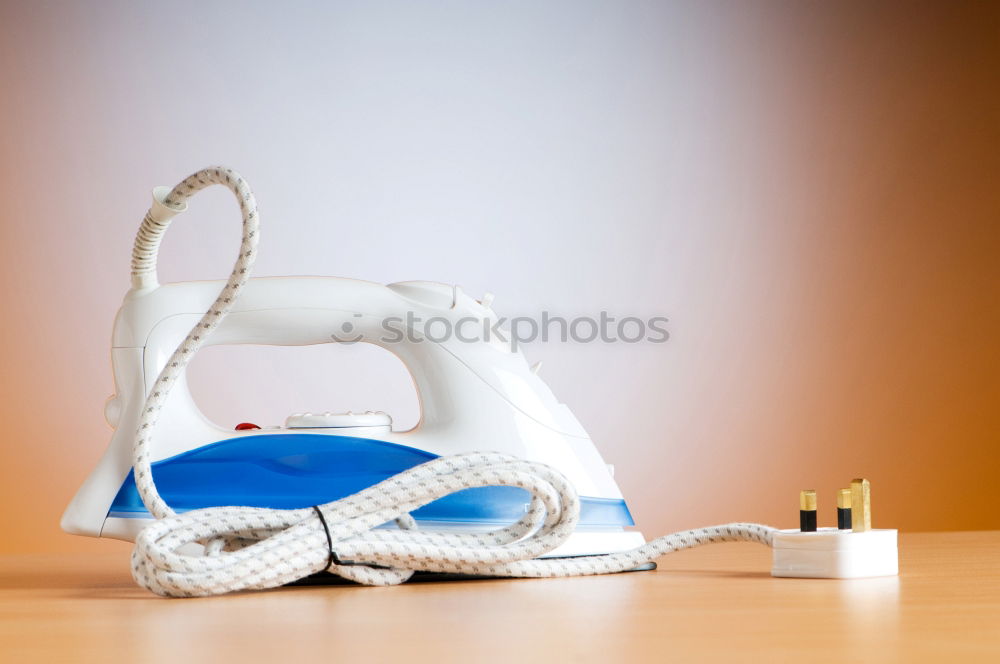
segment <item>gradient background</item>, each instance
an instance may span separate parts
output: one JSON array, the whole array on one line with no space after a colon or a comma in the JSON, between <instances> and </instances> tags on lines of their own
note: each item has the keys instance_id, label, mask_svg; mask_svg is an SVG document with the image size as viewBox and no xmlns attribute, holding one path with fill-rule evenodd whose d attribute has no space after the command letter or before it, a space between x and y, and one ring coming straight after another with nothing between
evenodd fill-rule
<instances>
[{"instance_id":1,"label":"gradient background","mask_svg":"<svg viewBox=\"0 0 1000 664\"><path fill-rule=\"evenodd\" d=\"M1000 353L1000 21L995 3L645 2L487 3L2 2L0 8L0 277L3 288L0 517L1 551L94 550L112 545L61 534L58 516L111 437L101 410L113 388L108 349L112 319L127 286L129 249L153 184L171 184L202 166L220 162L238 168L255 187L265 226L256 275L334 274L387 282L414 278L458 282L472 295L493 290L499 313L669 315L671 340L663 345L535 344L525 349L530 361L545 360L542 375L582 421L610 463L646 535L734 519L795 525L798 489L815 486L828 524L834 490L860 474L873 480L875 525L927 530L1000 528ZM327 346L295 349L211 348L191 368L194 393L218 422L276 422L295 410L386 409L402 424L416 421L416 402L401 364L381 349ZM202 193L168 235L160 265L163 280L222 278L228 273L238 240L237 214L225 190Z\"/></svg>"}]
</instances>

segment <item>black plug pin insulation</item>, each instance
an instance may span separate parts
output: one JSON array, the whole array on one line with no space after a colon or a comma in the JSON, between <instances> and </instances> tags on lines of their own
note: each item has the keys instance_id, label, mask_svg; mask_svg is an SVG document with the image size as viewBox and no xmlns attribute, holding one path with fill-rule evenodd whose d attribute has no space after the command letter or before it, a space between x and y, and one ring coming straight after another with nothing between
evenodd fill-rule
<instances>
[{"instance_id":1,"label":"black plug pin insulation","mask_svg":"<svg viewBox=\"0 0 1000 664\"><path fill-rule=\"evenodd\" d=\"M800 532L815 532L817 529L817 503L815 490L804 490L800 492Z\"/></svg>"},{"instance_id":2,"label":"black plug pin insulation","mask_svg":"<svg viewBox=\"0 0 1000 664\"><path fill-rule=\"evenodd\" d=\"M852 514L851 489L841 489L838 491L837 504L837 513L838 529L843 530L852 530Z\"/></svg>"}]
</instances>

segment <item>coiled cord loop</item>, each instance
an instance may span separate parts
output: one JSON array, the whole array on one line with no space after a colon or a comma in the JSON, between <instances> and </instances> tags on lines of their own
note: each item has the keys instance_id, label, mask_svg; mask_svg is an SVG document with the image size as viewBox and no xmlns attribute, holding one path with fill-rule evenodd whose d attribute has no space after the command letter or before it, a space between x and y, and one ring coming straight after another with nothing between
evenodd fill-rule
<instances>
[{"instance_id":1,"label":"coiled cord loop","mask_svg":"<svg viewBox=\"0 0 1000 664\"><path fill-rule=\"evenodd\" d=\"M230 276L220 294L167 361L148 394L137 429L132 452L135 482L146 508L157 519L138 534L132 556L132 575L141 586L163 596L190 597L280 586L324 570L366 585L393 585L406 581L416 570L505 577L547 577L613 573L633 569L668 552L711 542L741 540L770 544L774 529L762 525L738 523L673 533L626 552L595 556L538 559L567 541L579 521L580 503L576 490L561 473L545 465L498 453L476 452L437 458L340 500L313 507L288 510L246 507L213 507L176 514L158 492L152 474L150 448L160 412L172 388L192 358L231 309L250 276L259 240L259 221L255 199L245 180L231 169L215 166L192 174L157 202L143 220L133 249L132 272L134 287L155 286L156 261L160 243L172 216L185 208L187 199L213 183L225 186L236 196L244 222L240 250ZM531 498L523 517L511 525L485 532L420 531L409 513L437 499L467 488L508 485L526 490ZM394 521L397 528L382 527Z\"/></svg>"}]
</instances>

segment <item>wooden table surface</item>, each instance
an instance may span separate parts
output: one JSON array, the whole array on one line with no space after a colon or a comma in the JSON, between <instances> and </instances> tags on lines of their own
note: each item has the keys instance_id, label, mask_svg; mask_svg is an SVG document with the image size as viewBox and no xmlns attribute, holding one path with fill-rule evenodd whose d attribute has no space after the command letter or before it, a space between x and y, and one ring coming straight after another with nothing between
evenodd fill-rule
<instances>
[{"instance_id":1,"label":"wooden table surface","mask_svg":"<svg viewBox=\"0 0 1000 664\"><path fill-rule=\"evenodd\" d=\"M659 571L600 577L536 580L488 580L418 583L392 588L345 586L293 588L204 599L164 600L135 587L128 573L128 546L109 542L107 555L45 555L0 557L0 658L5 662L113 662L181 664L192 662L424 662L628 662L632 661L903 662L1000 661L1000 532L901 534L899 578L841 581L770 578L768 549L754 544L718 544L662 557Z\"/></svg>"}]
</instances>

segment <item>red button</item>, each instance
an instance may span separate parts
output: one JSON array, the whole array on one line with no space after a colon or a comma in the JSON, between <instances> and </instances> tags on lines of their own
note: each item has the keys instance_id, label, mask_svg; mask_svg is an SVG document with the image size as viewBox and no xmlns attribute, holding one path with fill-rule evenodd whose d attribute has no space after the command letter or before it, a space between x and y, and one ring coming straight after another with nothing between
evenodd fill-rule
<instances>
[{"instance_id":1,"label":"red button","mask_svg":"<svg viewBox=\"0 0 1000 664\"><path fill-rule=\"evenodd\" d=\"M260 426L249 422L244 422L236 425L235 430L249 430L260 429Z\"/></svg>"}]
</instances>

